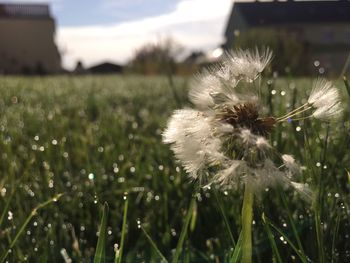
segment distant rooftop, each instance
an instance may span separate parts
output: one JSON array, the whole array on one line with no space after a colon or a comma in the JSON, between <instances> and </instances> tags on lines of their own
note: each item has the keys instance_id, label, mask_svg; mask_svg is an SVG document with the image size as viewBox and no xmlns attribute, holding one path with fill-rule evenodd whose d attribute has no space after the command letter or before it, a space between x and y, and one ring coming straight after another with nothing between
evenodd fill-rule
<instances>
[{"instance_id":1,"label":"distant rooftop","mask_svg":"<svg viewBox=\"0 0 350 263\"><path fill-rule=\"evenodd\" d=\"M49 6L46 4L0 4L0 18L8 17L9 18L13 17L26 18L51 18L50 13Z\"/></svg>"},{"instance_id":2,"label":"distant rooftop","mask_svg":"<svg viewBox=\"0 0 350 263\"><path fill-rule=\"evenodd\" d=\"M252 26L263 25L289 23L323 23L346 22L350 22L350 1L346 0L298 1L288 0L290 1L248 2L236 2L233 7L234 10L242 14L248 24Z\"/></svg>"}]
</instances>

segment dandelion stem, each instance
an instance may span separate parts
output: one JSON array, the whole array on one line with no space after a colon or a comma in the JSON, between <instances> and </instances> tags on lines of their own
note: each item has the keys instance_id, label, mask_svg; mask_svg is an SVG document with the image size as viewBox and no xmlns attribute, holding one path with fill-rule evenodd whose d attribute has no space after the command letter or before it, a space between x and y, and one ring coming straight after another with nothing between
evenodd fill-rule
<instances>
[{"instance_id":1,"label":"dandelion stem","mask_svg":"<svg viewBox=\"0 0 350 263\"><path fill-rule=\"evenodd\" d=\"M244 201L243 199L242 215L242 263L251 263L252 261L252 228L253 206L253 190L251 186L247 183L245 184Z\"/></svg>"}]
</instances>

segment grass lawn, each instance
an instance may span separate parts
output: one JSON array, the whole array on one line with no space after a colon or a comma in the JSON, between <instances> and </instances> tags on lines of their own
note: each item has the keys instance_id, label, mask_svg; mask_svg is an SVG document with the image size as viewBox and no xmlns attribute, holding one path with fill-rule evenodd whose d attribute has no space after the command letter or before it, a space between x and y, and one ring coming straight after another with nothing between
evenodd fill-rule
<instances>
[{"instance_id":1,"label":"grass lawn","mask_svg":"<svg viewBox=\"0 0 350 263\"><path fill-rule=\"evenodd\" d=\"M173 110L190 104L187 98L189 79L175 78L172 87L165 77L116 76L51 77L43 78L0 77L0 260L3 253L9 252L4 262L64 262L63 254L76 262L90 262L94 258L103 204L107 202L109 206L109 214L106 223L107 240L105 246L107 262L114 262L114 243L120 245L122 231L125 199L129 200L124 232L123 262L161 262L161 252L168 261L174 257L183 226L188 218L188 227L183 231L185 235L180 256L180 262L228 262L238 238L241 225L240 219L243 190L224 192L213 189L201 189L197 192L198 185L191 182L175 159L168 145L162 144L161 135ZM253 238L254 249L253 254L254 262L271 262L280 255L284 262L302 262L300 258L308 258L312 262L337 262L350 262L350 256L350 176L346 169L350 170L350 139L349 98L343 82L337 81L337 85L343 94L344 105L348 105L340 122L327 124L316 121L286 122L272 133L270 141L279 152L291 154L303 165L303 172L298 181L308 183L318 196L313 204L307 203L296 193L290 189L279 190L268 189L256 199L254 213ZM263 79L263 97L270 113L281 114L306 100L311 87L312 79L285 79ZM39 209L29 219L32 210L60 193L64 194L59 200ZM191 204L191 214L187 213Z\"/></svg>"}]
</instances>

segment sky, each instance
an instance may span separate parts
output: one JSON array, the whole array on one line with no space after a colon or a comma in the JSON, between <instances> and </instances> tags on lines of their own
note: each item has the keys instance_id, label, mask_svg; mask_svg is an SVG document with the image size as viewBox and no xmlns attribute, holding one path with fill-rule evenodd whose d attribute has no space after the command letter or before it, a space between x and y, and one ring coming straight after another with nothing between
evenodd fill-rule
<instances>
[{"instance_id":1,"label":"sky","mask_svg":"<svg viewBox=\"0 0 350 263\"><path fill-rule=\"evenodd\" d=\"M79 59L87 67L102 62L126 63L133 55L136 49L146 43L155 42L168 37L172 38L184 47L186 51L211 50L219 46L223 41L223 36L228 17L233 4L233 0L45 0L0 0L0 2L35 3L45 2L50 4L51 11L56 23L56 42L61 53L63 66L68 69L73 69Z\"/></svg>"}]
</instances>

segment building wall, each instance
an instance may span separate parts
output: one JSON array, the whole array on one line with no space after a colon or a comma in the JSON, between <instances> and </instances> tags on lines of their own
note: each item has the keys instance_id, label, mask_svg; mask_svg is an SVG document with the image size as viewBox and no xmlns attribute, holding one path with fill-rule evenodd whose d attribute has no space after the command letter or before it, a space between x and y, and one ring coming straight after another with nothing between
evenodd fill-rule
<instances>
[{"instance_id":1,"label":"building wall","mask_svg":"<svg viewBox=\"0 0 350 263\"><path fill-rule=\"evenodd\" d=\"M57 73L61 71L61 64L59 52L54 42L55 25L53 20L48 18L44 19L18 18L10 17L12 18L0 18L0 73L20 74L23 73Z\"/></svg>"},{"instance_id":2,"label":"building wall","mask_svg":"<svg viewBox=\"0 0 350 263\"><path fill-rule=\"evenodd\" d=\"M277 32L285 32L290 36L297 40L298 42L307 46L307 50L311 61L304 61L310 65L310 71L313 72L320 71L335 76L341 73L350 53L350 24L339 23L327 24L295 24L269 25L250 27L247 26L243 23L236 23L234 28L231 29L231 36L227 38L226 44L227 48L232 48L236 37L240 36L234 36L234 31L238 31L242 34L252 29L264 31L265 30L273 30ZM345 73L350 74L350 66ZM318 67L313 68L315 63Z\"/></svg>"}]
</instances>

